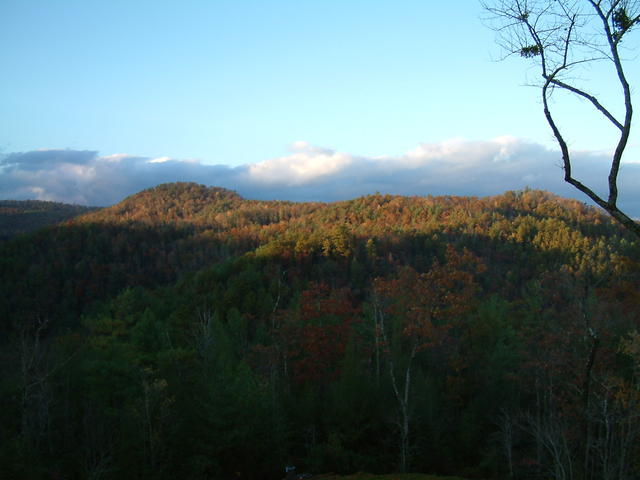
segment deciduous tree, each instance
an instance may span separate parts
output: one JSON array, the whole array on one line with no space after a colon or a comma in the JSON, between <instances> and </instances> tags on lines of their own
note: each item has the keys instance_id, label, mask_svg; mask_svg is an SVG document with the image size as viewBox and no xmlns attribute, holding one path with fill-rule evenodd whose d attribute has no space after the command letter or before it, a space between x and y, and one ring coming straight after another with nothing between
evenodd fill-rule
<instances>
[{"instance_id":1,"label":"deciduous tree","mask_svg":"<svg viewBox=\"0 0 640 480\"><path fill-rule=\"evenodd\" d=\"M419 353L442 343L453 319L458 318L465 314L472 307L475 290L474 274L482 270L483 266L478 259L466 250L461 254L448 245L445 262L441 263L436 260L428 272L420 273L409 267L403 269L396 279L378 279L374 285L374 311L376 328L380 333L394 396L397 402L400 443L400 469L405 472L408 464L411 417L411 393L414 363Z\"/></svg>"},{"instance_id":2,"label":"deciduous tree","mask_svg":"<svg viewBox=\"0 0 640 480\"><path fill-rule=\"evenodd\" d=\"M565 181L585 194L633 233L640 236L640 224L618 208L618 177L622 159L631 133L633 110L630 85L625 72L625 62L622 52L622 44L631 45L626 40L632 30L640 24L640 2L633 0L485 0L481 2L488 13L490 22L498 33L498 41L508 55L518 55L537 64L542 80L540 84L544 115L561 150ZM551 104L551 98L554 92L566 92L590 103L596 114L604 117L619 133L611 159L608 177L608 195L597 194L594 185L587 185L574 176L571 153L564 128L560 126ZM595 93L586 85L578 80L586 67L603 61L611 70L617 83L616 87L621 95L621 106L607 105L603 97Z\"/></svg>"}]
</instances>

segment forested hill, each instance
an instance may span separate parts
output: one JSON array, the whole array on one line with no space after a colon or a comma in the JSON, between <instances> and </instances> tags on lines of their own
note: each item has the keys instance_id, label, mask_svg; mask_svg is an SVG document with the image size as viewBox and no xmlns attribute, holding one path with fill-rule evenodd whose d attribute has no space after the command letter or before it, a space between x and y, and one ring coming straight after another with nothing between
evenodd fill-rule
<instances>
[{"instance_id":1,"label":"forested hill","mask_svg":"<svg viewBox=\"0 0 640 480\"><path fill-rule=\"evenodd\" d=\"M587 480L603 477L611 468L633 477L640 467L640 343L639 246L637 241L596 209L545 192L529 190L488 197L406 197L377 194L336 203L301 203L246 200L230 190L181 182L144 190L118 204L0 244L0 395L10 402L0 415L0 478L282 478L282 466L293 464L311 473L410 470L475 477L539 478L569 468Z\"/></svg>"},{"instance_id":2,"label":"forested hill","mask_svg":"<svg viewBox=\"0 0 640 480\"><path fill-rule=\"evenodd\" d=\"M96 208L48 201L28 200L23 201L7 200L0 200L0 242L8 239L16 235L29 232L67 220L96 209Z\"/></svg>"}]
</instances>

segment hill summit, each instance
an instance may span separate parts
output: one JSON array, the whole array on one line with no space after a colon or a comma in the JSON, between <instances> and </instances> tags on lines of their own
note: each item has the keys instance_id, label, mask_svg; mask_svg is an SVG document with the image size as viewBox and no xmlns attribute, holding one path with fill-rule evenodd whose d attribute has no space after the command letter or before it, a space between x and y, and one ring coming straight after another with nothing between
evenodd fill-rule
<instances>
[{"instance_id":1,"label":"hill summit","mask_svg":"<svg viewBox=\"0 0 640 480\"><path fill-rule=\"evenodd\" d=\"M542 478L565 467L587 465L592 478L605 478L610 459L630 479L639 469L640 307L640 250L637 240L597 209L541 191L527 190L482 198L446 196L409 197L375 194L331 204L248 200L229 190L179 182L145 190L115 205L0 243L0 396L7 404L0 412L0 430L8 441L0 444L0 478L48 478L51 467L62 478L212 478L279 479L286 464L307 472L393 471L398 468L474 478Z\"/></svg>"}]
</instances>

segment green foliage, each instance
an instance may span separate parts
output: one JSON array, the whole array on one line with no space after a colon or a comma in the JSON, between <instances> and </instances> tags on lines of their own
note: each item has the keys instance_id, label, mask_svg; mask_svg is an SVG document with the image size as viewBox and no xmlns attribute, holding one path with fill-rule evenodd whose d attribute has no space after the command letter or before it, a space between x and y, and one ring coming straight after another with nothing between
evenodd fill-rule
<instances>
[{"instance_id":1,"label":"green foliage","mask_svg":"<svg viewBox=\"0 0 640 480\"><path fill-rule=\"evenodd\" d=\"M531 46L526 46L522 47L520 51L520 55L525 58L531 58L540 55L540 47L537 45L529 45Z\"/></svg>"},{"instance_id":2,"label":"green foliage","mask_svg":"<svg viewBox=\"0 0 640 480\"><path fill-rule=\"evenodd\" d=\"M613 12L612 18L612 22L614 29L613 36L616 41L620 40L624 34L636 24L640 22L640 17L633 18L629 17L627 11L624 7L620 7Z\"/></svg>"},{"instance_id":3,"label":"green foliage","mask_svg":"<svg viewBox=\"0 0 640 480\"><path fill-rule=\"evenodd\" d=\"M410 422L406 445L409 466L417 470L486 478L506 475L505 426L513 425L512 469L523 478L543 475L551 460L541 454L536 468L527 463L539 450L518 412L530 412L602 433L602 417L595 407L605 399L619 415L636 418L637 385L638 265L638 242L593 208L531 189L488 198L371 196L329 204L246 201L230 191L191 184L172 184L144 191L116 205L50 229L17 238L0 245L0 395L7 401L0 412L0 476L10 478L260 478L282 478L285 464L313 472L398 471L400 410L390 374L392 367L401 388L408 365L412 365L406 415ZM564 432L575 453L585 450L575 429ZM597 333L598 347L591 371L584 372ZM591 380L588 416L580 394ZM386 339L382 336L379 312L385 311Z\"/></svg>"}]
</instances>

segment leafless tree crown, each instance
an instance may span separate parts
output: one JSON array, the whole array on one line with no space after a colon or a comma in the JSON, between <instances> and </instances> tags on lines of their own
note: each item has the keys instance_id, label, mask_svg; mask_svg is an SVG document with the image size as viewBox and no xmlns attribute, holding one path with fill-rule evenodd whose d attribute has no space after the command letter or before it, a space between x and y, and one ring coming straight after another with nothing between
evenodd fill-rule
<instances>
[{"instance_id":1,"label":"leafless tree crown","mask_svg":"<svg viewBox=\"0 0 640 480\"><path fill-rule=\"evenodd\" d=\"M498 35L498 42L508 56L515 55L535 61L540 69L542 99L545 117L561 150L566 181L585 194L627 228L640 237L640 224L632 219L618 208L618 175L623 154L629 139L633 112L630 86L625 75L624 61L620 53L621 45L626 42L629 33L640 24L640 0L483 0L482 4L488 14L488 22ZM618 141L614 146L608 178L608 194L602 196L573 176L570 150L550 107L549 99L555 90L562 90L581 98L591 104L596 112L608 120L619 133ZM622 114L615 114L611 107L603 104L602 99L575 80L578 69L594 62L607 62L617 78L617 86L623 97Z\"/></svg>"}]
</instances>

